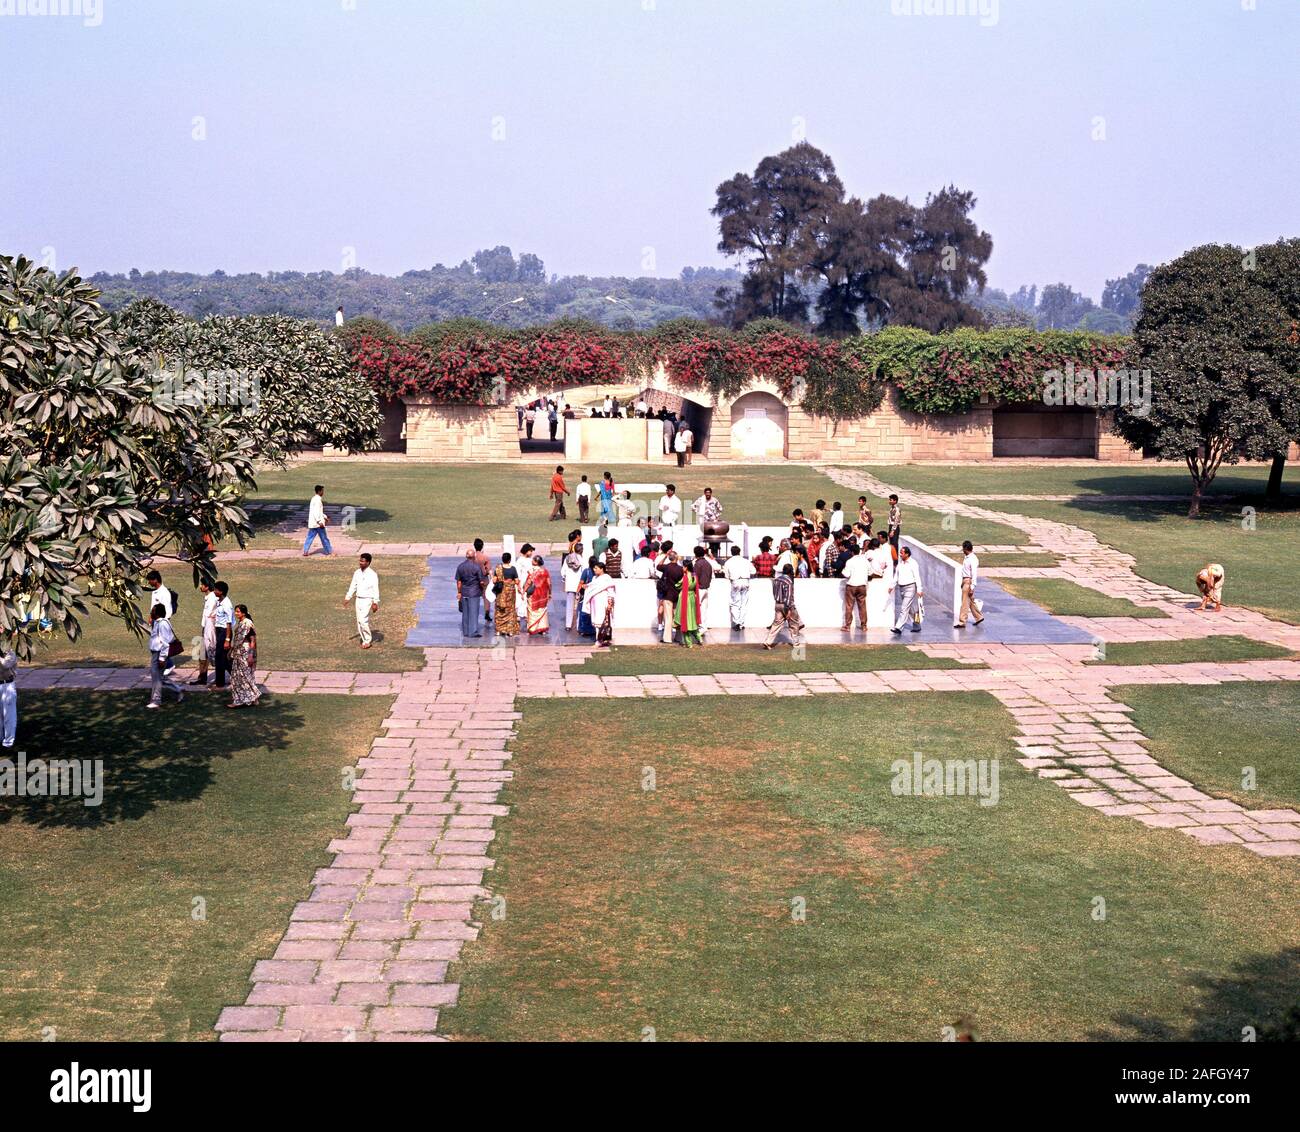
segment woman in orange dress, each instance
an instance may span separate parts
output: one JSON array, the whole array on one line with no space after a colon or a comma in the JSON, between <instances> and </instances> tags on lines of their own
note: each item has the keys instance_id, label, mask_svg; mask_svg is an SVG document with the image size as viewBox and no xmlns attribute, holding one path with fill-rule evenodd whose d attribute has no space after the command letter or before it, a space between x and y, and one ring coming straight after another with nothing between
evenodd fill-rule
<instances>
[{"instance_id":1,"label":"woman in orange dress","mask_svg":"<svg viewBox=\"0 0 1300 1132\"><path fill-rule=\"evenodd\" d=\"M551 577L540 554L533 559L533 567L528 576L525 588L528 603L527 626L530 635L538 635L547 633L549 629L548 609L551 597Z\"/></svg>"}]
</instances>

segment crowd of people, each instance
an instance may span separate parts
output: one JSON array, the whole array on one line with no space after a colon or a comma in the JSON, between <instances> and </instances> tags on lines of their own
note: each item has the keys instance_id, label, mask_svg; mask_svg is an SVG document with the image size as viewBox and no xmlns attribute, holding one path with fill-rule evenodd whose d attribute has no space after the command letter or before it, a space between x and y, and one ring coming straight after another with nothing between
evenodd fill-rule
<instances>
[{"instance_id":1,"label":"crowd of people","mask_svg":"<svg viewBox=\"0 0 1300 1132\"><path fill-rule=\"evenodd\" d=\"M685 507L673 484L667 484L653 515L639 515L628 491L620 491L608 470L594 488L584 474L574 492L581 522L589 521L593 500L598 509L597 534L590 548L583 546L581 529L571 530L558 575L565 599L565 630L610 645L617 579L634 578L655 581L658 604L656 631L664 642L693 647L706 641L710 590L716 576L729 582L730 623L734 632L744 629L753 578L770 579L776 612L764 645L770 649L783 633L799 644L804 626L795 603L794 581L807 578L843 579L843 632L867 628L867 590L872 581L885 579L899 611L891 632L920 631L924 612L922 575L909 547L900 543L904 516L898 495L890 494L884 521L879 526L866 495L858 496L856 516L851 522L842 502L818 499L809 513L798 507L792 511L788 538L763 537L751 559L737 545L722 555L722 540L709 537L708 525L723 520L723 505L709 486L689 506L695 521L705 532L698 545L677 548L673 535L682 522ZM463 636L476 639L484 635L480 617L503 636L548 634L552 578L543 556L527 543L516 558L506 553L494 568L477 538L455 573ZM963 546L962 600L954 627L983 623L982 602L975 596L980 564L969 541ZM551 521L566 519L565 500L570 493L560 464L550 480ZM610 525L636 528L628 546L609 534Z\"/></svg>"},{"instance_id":2,"label":"crowd of people","mask_svg":"<svg viewBox=\"0 0 1300 1132\"><path fill-rule=\"evenodd\" d=\"M676 411L665 407L651 409L643 394L636 402L621 402L617 397L606 395L600 405L590 405L585 415L589 419L641 419L662 421L664 455L676 455L678 467L690 464L695 447L695 434L688 420ZM518 425L528 439L557 441L560 420L574 420L580 415L577 409L562 399L541 398L516 406Z\"/></svg>"}]
</instances>

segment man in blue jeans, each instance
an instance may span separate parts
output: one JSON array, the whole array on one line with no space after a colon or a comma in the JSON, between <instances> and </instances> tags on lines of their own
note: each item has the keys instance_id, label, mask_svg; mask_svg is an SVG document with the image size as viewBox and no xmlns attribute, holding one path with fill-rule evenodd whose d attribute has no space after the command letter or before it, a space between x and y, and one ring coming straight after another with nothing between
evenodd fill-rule
<instances>
[{"instance_id":1,"label":"man in blue jeans","mask_svg":"<svg viewBox=\"0 0 1300 1132\"><path fill-rule=\"evenodd\" d=\"M462 622L462 635L467 638L478 638L482 636L480 629L480 617L483 589L486 578L485 572L476 559L474 549L470 548L466 553L466 557L459 565L455 573L458 601Z\"/></svg>"},{"instance_id":2,"label":"man in blue jeans","mask_svg":"<svg viewBox=\"0 0 1300 1132\"><path fill-rule=\"evenodd\" d=\"M309 514L307 524L307 533L302 552L304 556L308 556L314 539L319 538L326 556L332 555L332 547L326 531L327 519L324 508L323 496L324 486L319 484L314 486L314 493L309 505Z\"/></svg>"}]
</instances>

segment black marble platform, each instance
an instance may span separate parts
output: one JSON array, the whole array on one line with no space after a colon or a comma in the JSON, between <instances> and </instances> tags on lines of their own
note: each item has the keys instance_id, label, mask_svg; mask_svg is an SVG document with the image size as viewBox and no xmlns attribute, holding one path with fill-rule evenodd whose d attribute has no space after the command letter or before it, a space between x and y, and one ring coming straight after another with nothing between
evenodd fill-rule
<instances>
[{"instance_id":1,"label":"black marble platform","mask_svg":"<svg viewBox=\"0 0 1300 1132\"><path fill-rule=\"evenodd\" d=\"M953 642L1025 644L1088 644L1093 639L1085 632L1062 622L1033 603L1010 594L990 579L981 580L978 592L984 603L985 623L960 630L953 628L953 612L929 597L926 619L921 632L904 631L900 638L885 628L844 632L837 628L806 628L805 641L814 644L907 644ZM417 624L407 633L407 647L493 647L498 638L490 622L483 623L481 639L461 636L461 618L457 608L454 573L462 558L430 557L423 598L416 606ZM556 560L548 563L552 576L552 598L549 610L550 632L530 637L522 624L519 636L505 639L512 647L592 645L594 641L564 628L565 601ZM752 628L738 632L726 628L709 630L706 641L725 644L760 644L766 639L766 629ZM661 645L662 639L650 629L618 629L615 641L620 645Z\"/></svg>"}]
</instances>

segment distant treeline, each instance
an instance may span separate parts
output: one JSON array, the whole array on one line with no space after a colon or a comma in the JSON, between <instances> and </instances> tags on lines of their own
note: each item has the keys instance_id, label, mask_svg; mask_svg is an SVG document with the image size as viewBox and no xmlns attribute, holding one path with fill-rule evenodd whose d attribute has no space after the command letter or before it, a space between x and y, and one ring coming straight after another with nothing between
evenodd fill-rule
<instances>
[{"instance_id":1,"label":"distant treeline","mask_svg":"<svg viewBox=\"0 0 1300 1132\"><path fill-rule=\"evenodd\" d=\"M643 330L675 318L716 319L715 297L719 288L737 284L742 276L735 269L685 268L677 278L552 276L548 281L540 258L526 253L516 259L506 247L481 251L455 268L440 265L391 277L355 268L344 272L194 273L170 271L93 274L89 281L101 289L103 306L118 311L137 298L154 298L191 317L282 314L330 325L340 304L346 318L375 317L401 330L452 319L472 318L520 327L579 317L614 329Z\"/></svg>"}]
</instances>

